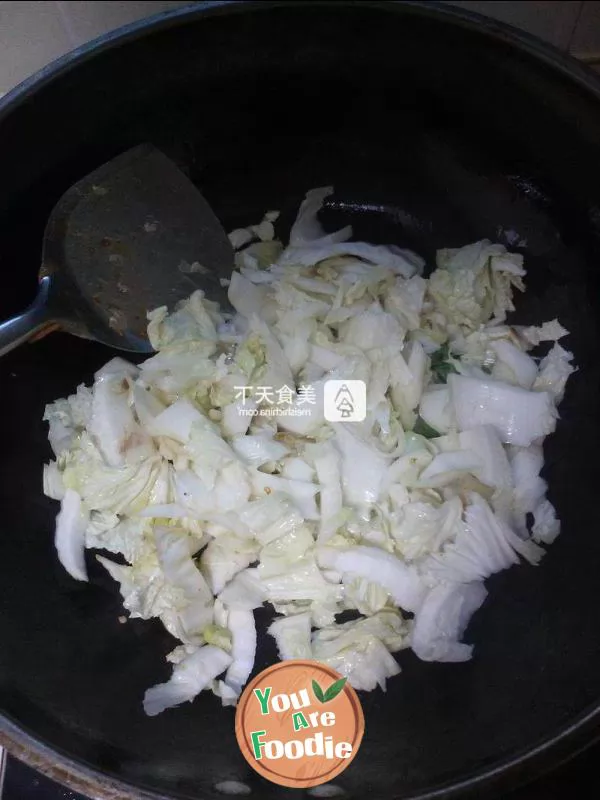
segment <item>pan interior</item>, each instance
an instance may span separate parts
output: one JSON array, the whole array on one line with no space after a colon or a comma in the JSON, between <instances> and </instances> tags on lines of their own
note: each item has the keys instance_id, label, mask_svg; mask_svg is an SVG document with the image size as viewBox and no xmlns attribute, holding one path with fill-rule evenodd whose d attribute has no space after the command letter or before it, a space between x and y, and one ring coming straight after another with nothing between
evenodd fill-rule
<instances>
[{"instance_id":1,"label":"pan interior","mask_svg":"<svg viewBox=\"0 0 600 800\"><path fill-rule=\"evenodd\" d=\"M265 209L280 208L282 235L306 189L332 183L337 191L325 222L351 221L359 238L411 247L431 260L436 247L461 245L485 237L523 248L528 270L528 293L519 299L514 319L526 324L557 317L568 329L578 368L563 404L558 432L547 442L545 476L564 531L539 568L522 566L489 580L490 597L471 625L466 638L476 644L475 660L463 665L424 664L409 653L400 655L402 675L390 682L387 693L362 694L367 731L358 757L336 783L355 796L407 797L493 767L559 732L600 697L599 538L596 530L600 433L598 364L600 109L596 99L553 68L475 28L412 5L307 4L275 8L264 4L206 17L192 9L175 23L91 57L13 106L0 124L0 264L6 275L0 310L8 316L33 295L45 221L58 198L79 176L140 141L150 141L174 159L198 185L227 228L259 221ZM0 703L6 714L37 737L82 763L136 785L179 798L216 797L215 782L231 779L245 781L257 797L280 797L290 793L255 777L235 746L232 711L206 692L194 703L148 720L140 703L146 687L168 677L164 658L174 643L158 624L136 620L120 625L121 605L116 587L91 558L89 585L74 583L58 566L51 542L56 505L41 495L41 465L50 455L42 416L45 403L71 392L113 354L108 348L58 335L1 359L3 457L0 466L2 601L0 608ZM258 613L261 643L255 668L260 671L277 657ZM51 110L54 119L69 119L66 127L43 124Z\"/></svg>"}]
</instances>

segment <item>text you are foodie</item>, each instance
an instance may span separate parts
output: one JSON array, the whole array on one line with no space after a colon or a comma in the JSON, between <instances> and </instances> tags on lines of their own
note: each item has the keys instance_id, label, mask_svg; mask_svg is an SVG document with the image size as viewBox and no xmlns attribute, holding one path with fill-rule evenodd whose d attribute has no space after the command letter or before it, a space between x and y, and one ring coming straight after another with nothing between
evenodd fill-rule
<instances>
[{"instance_id":1,"label":"text you are foodie","mask_svg":"<svg viewBox=\"0 0 600 800\"><path fill-rule=\"evenodd\" d=\"M62 503L56 526L56 548L62 564L76 580L87 580L84 548L100 551L95 557L118 583L129 617L158 618L179 643L166 658L173 664L171 680L146 690L143 707L150 716L192 699L205 688L233 706L253 669L257 642L254 609L268 603L274 615L268 633L275 638L281 659L313 659L331 666L359 690L373 690L401 671L393 654L408 646L425 661L463 661L472 657L472 646L461 640L469 619L486 599L485 578L523 560L536 565L560 530L542 478L542 441L557 426L557 409L572 369L572 355L557 342L568 333L556 320L526 328L507 325L514 290L524 291L523 257L488 241L437 251L436 268L426 280L422 258L400 248L352 241L351 227L325 234L316 216L331 188L308 192L285 247L275 237L276 212L269 212L260 224L229 234L238 255L228 294L236 315L224 313L198 291L171 314L166 307L150 311L148 333L156 354L137 367L117 357L97 372L93 384L45 408L55 460L44 466L44 493ZM329 421L323 398L329 381L362 381L367 390L362 421L349 420L354 405L347 396L338 398L339 421ZM286 403L273 402L286 387Z\"/></svg>"}]
</instances>

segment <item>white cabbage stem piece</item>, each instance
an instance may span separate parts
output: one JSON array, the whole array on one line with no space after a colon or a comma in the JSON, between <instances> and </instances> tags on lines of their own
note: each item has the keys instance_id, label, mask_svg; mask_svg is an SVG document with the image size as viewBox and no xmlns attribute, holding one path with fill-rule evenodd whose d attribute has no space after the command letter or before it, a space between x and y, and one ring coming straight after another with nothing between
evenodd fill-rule
<instances>
[{"instance_id":1,"label":"white cabbage stem piece","mask_svg":"<svg viewBox=\"0 0 600 800\"><path fill-rule=\"evenodd\" d=\"M506 316L513 310L513 291L525 289L523 257L487 240L437 252L435 270L424 279L424 259L400 247L353 241L351 226L327 233L318 215L333 186L309 190L292 225L288 246L277 239L278 212L268 211L260 222L231 232L236 268L229 283L230 310L222 310L198 290L171 312L166 306L148 312L148 336L156 353L138 366L116 357L95 374L93 383L45 407L54 459L43 466L44 494L61 502L54 535L58 558L73 580L87 581L85 547L101 551L96 560L117 584L129 617L157 620L181 643L168 654L172 677L145 692L144 709L151 717L210 690L226 705L235 705L253 669L258 641L253 611L266 605L275 615L268 629L281 659L316 659L339 671L358 690L383 689L401 670L394 654L409 646L423 661L465 661L473 656L468 621L486 599L486 577L524 561L536 566L561 527L548 497L542 443L558 422L557 408L575 368L572 354L556 342L568 334L556 319L538 327L512 328ZM332 422L325 401L325 383L355 379L366 384L365 419ZM539 363L527 351L550 341ZM358 617L340 624L339 614L351 610Z\"/></svg>"}]
</instances>

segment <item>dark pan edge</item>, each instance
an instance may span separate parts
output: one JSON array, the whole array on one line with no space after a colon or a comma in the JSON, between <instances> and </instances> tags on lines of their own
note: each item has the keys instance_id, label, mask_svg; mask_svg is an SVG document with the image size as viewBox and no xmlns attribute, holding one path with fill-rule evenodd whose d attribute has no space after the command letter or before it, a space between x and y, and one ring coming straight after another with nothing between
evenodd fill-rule
<instances>
[{"instance_id":1,"label":"dark pan edge","mask_svg":"<svg viewBox=\"0 0 600 800\"><path fill-rule=\"evenodd\" d=\"M459 782L447 783L425 792L398 795L388 800L449 800L460 797L481 797L484 791L490 795L496 795L522 785L559 766L600 740L600 705L596 705L559 732L551 735L534 746L492 766L474 773ZM29 766L75 791L100 800L172 800L172 797L136 787L120 779L97 770L54 749L25 731L0 713L0 746Z\"/></svg>"}]
</instances>

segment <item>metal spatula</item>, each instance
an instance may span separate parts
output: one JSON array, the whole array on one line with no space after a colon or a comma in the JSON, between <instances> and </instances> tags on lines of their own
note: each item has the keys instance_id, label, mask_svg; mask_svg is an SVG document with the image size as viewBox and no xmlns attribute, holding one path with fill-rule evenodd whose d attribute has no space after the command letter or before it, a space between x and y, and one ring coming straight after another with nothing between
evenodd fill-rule
<instances>
[{"instance_id":1,"label":"metal spatula","mask_svg":"<svg viewBox=\"0 0 600 800\"><path fill-rule=\"evenodd\" d=\"M102 166L69 189L55 206L45 230L38 296L26 311L0 325L0 356L18 345L55 329L60 329L128 351L152 352L146 336L146 311L162 305L172 306L201 287L209 299L226 303L226 293L220 281L231 276L234 261L233 250L220 223L198 190L170 159L152 146L144 144L128 151Z\"/></svg>"}]
</instances>

